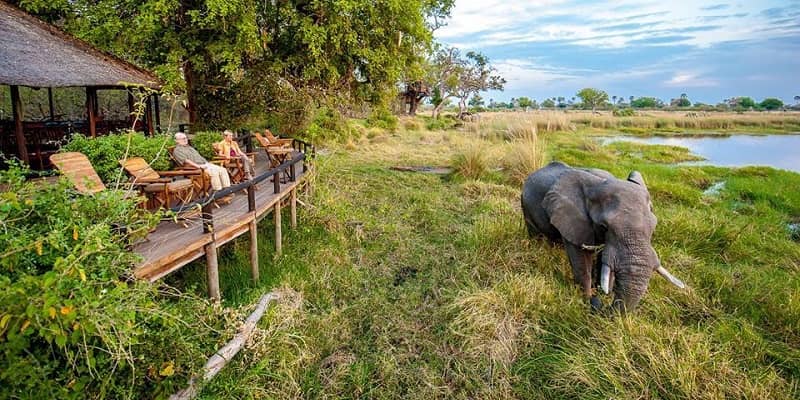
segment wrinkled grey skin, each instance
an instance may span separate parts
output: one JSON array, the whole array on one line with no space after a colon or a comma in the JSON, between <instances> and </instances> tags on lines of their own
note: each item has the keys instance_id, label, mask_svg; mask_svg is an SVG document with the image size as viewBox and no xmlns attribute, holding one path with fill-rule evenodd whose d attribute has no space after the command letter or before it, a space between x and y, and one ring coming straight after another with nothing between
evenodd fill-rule
<instances>
[{"instance_id":1,"label":"wrinkled grey skin","mask_svg":"<svg viewBox=\"0 0 800 400\"><path fill-rule=\"evenodd\" d=\"M619 180L606 171L594 169L576 169L559 162L553 162L528 176L523 186L521 200L524 217L530 236L540 232L553 240L563 239L572 268L574 281L581 286L584 295L595 308L601 303L592 296L592 287L598 285L601 265L605 262L611 269L610 287L614 294L613 308L622 312L634 310L647 290L649 281L654 271L661 263L650 243L657 222L643 178L637 171L631 172L627 180ZM594 251L582 247L604 245L604 248L593 264Z\"/></svg>"}]
</instances>

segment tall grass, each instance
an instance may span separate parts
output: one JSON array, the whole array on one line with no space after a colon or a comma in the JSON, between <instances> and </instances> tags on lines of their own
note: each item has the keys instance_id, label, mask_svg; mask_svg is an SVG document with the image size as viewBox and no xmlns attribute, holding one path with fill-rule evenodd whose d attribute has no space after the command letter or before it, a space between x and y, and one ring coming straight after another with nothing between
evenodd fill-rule
<instances>
[{"instance_id":1,"label":"tall grass","mask_svg":"<svg viewBox=\"0 0 800 400\"><path fill-rule=\"evenodd\" d=\"M462 150L454 155L452 159L452 167L456 174L468 179L479 179L487 173L489 168L488 160L488 156L484 145L480 143L471 143L464 146Z\"/></svg>"},{"instance_id":2,"label":"tall grass","mask_svg":"<svg viewBox=\"0 0 800 400\"><path fill-rule=\"evenodd\" d=\"M761 112L729 113L718 112L706 113L692 113L661 111L646 111L634 116L615 117L611 112L594 113L581 111L535 111L533 112L504 112L484 113L478 121L467 123L467 129L476 132L488 132L502 135L512 125L522 123L535 127L540 132L571 131L581 127L607 129L633 129L632 133L646 133L637 130L765 130L796 131L800 130L800 114L795 112L785 112L765 113Z\"/></svg>"},{"instance_id":3,"label":"tall grass","mask_svg":"<svg viewBox=\"0 0 800 400\"><path fill-rule=\"evenodd\" d=\"M587 146L586 138L574 133L544 133L528 119L514 123L497 122L498 133L439 131L410 132L363 144L351 152L340 144L318 157L315 196L302 199L313 208L301 209L299 230L284 229L284 255L273 255L270 220L261 222L262 282L249 284L246 240L236 242L220 259L225 306L240 306L275 286L291 288L302 297L302 309L279 309L267 316L251 351L234 360L204 391L206 398L500 398L792 399L800 396L800 319L798 303L800 246L792 241L785 224L800 216L800 175L763 169L733 170L711 167L673 168L632 152ZM602 168L623 177L633 168L644 173L659 221L652 243L664 264L691 287L682 292L655 276L638 312L620 319L592 314L574 284L563 247L540 238L527 239L519 207L519 187L510 168L495 172L495 162L513 164L509 149L536 142L536 154L546 146L548 154L581 166ZM444 165L456 158L467 180L390 170L393 165ZM205 287L203 262L182 269L178 276L189 287ZM727 181L716 201L707 201L701 193L710 182ZM519 164L528 163L522 170L535 169L540 158L527 154Z\"/></svg>"},{"instance_id":4,"label":"tall grass","mask_svg":"<svg viewBox=\"0 0 800 400\"><path fill-rule=\"evenodd\" d=\"M529 174L544 166L546 162L546 145L537 133L537 129L535 125L529 125L526 127L512 126L511 133L513 138L505 147L505 154L502 160L502 165L506 172L512 184L521 185L522 183Z\"/></svg>"}]
</instances>

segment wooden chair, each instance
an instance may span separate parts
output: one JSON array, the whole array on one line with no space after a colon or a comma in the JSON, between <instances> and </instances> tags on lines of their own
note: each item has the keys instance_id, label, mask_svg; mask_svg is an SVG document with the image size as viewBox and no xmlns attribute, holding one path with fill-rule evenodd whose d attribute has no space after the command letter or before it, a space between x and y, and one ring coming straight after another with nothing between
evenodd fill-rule
<instances>
[{"instance_id":1,"label":"wooden chair","mask_svg":"<svg viewBox=\"0 0 800 400\"><path fill-rule=\"evenodd\" d=\"M292 139L279 139L285 142L277 142L272 143L258 132L254 132L253 135L259 143L266 153L270 162L270 168L276 168L284 162L291 159L294 152L294 150L291 146ZM289 169L285 170L281 179L284 182L290 178Z\"/></svg>"},{"instance_id":2,"label":"wooden chair","mask_svg":"<svg viewBox=\"0 0 800 400\"><path fill-rule=\"evenodd\" d=\"M271 148L290 148L293 141L293 139L277 139L276 137L274 141L272 141L258 132L253 132L253 136L254 136L261 147L266 149ZM267 129L266 132L270 132Z\"/></svg>"},{"instance_id":3,"label":"wooden chair","mask_svg":"<svg viewBox=\"0 0 800 400\"><path fill-rule=\"evenodd\" d=\"M142 157L134 157L126 160L121 160L120 163L125 171L131 176L132 184L139 189L148 199L148 204L149 208L168 208L172 206L173 202L186 203L192 200L194 192L194 185L191 179L175 179L179 177L185 177L198 174L198 172L189 170L173 171L155 171Z\"/></svg>"},{"instance_id":4,"label":"wooden chair","mask_svg":"<svg viewBox=\"0 0 800 400\"><path fill-rule=\"evenodd\" d=\"M271 131L269 129L265 129L265 135L268 141L273 144L279 144L283 146L287 146L291 147L293 143L294 139L288 138L279 138L273 135Z\"/></svg>"},{"instance_id":5,"label":"wooden chair","mask_svg":"<svg viewBox=\"0 0 800 400\"><path fill-rule=\"evenodd\" d=\"M106 187L94 169L86 155L78 152L67 152L54 154L50 156L50 160L63 175L67 177L70 182L72 182L78 192L86 194L92 194L106 190Z\"/></svg>"},{"instance_id":6,"label":"wooden chair","mask_svg":"<svg viewBox=\"0 0 800 400\"><path fill-rule=\"evenodd\" d=\"M220 142L211 144L216 155L212 161L214 163L224 167L228 170L232 184L237 184L243 182L245 179L247 174L245 170L244 162L239 158L228 158L219 155L222 143ZM249 159L252 166L255 168L255 157L256 153L245 153Z\"/></svg>"},{"instance_id":7,"label":"wooden chair","mask_svg":"<svg viewBox=\"0 0 800 400\"><path fill-rule=\"evenodd\" d=\"M175 145L168 148L168 152L173 163L176 171L182 171L191 172L193 173L187 176L191 179L194 186L194 190L195 194L205 196L211 191L211 186L210 177L202 170L185 165L180 165L174 156Z\"/></svg>"}]
</instances>

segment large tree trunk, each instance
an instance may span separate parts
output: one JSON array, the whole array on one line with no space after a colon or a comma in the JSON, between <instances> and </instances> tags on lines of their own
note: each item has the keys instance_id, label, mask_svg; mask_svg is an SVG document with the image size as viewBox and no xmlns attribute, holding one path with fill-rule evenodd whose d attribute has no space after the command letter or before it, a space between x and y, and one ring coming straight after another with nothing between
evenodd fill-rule
<instances>
[{"instance_id":1,"label":"large tree trunk","mask_svg":"<svg viewBox=\"0 0 800 400\"><path fill-rule=\"evenodd\" d=\"M186 83L186 90L188 107L189 121L193 128L195 128L197 121L197 106L196 87L197 81L195 72L191 61L186 61L184 64L184 75Z\"/></svg>"},{"instance_id":2,"label":"large tree trunk","mask_svg":"<svg viewBox=\"0 0 800 400\"><path fill-rule=\"evenodd\" d=\"M415 116L419 104L421 100L422 99L415 95L410 97L409 102L410 102L408 114L412 116Z\"/></svg>"}]
</instances>

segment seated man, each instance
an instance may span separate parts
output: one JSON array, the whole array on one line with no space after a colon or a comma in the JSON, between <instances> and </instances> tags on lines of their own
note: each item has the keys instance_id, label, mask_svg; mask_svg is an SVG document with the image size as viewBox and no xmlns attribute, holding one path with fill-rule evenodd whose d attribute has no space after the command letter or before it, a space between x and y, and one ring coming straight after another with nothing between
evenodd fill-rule
<instances>
[{"instance_id":1,"label":"seated man","mask_svg":"<svg viewBox=\"0 0 800 400\"><path fill-rule=\"evenodd\" d=\"M229 130L225 130L223 134L224 139L217 144L218 155L228 160L234 158L241 160L242 164L244 167L245 179L250 180L254 177L255 172L249 157L239 147L237 142L233 140L233 132Z\"/></svg>"},{"instance_id":2,"label":"seated man","mask_svg":"<svg viewBox=\"0 0 800 400\"><path fill-rule=\"evenodd\" d=\"M210 177L212 188L216 191L229 187L231 185L229 176L227 170L223 167L210 163L198 153L196 149L188 145L188 137L182 132L175 133L176 146L173 153L173 157L180 165L187 165L204 170L206 174Z\"/></svg>"}]
</instances>

